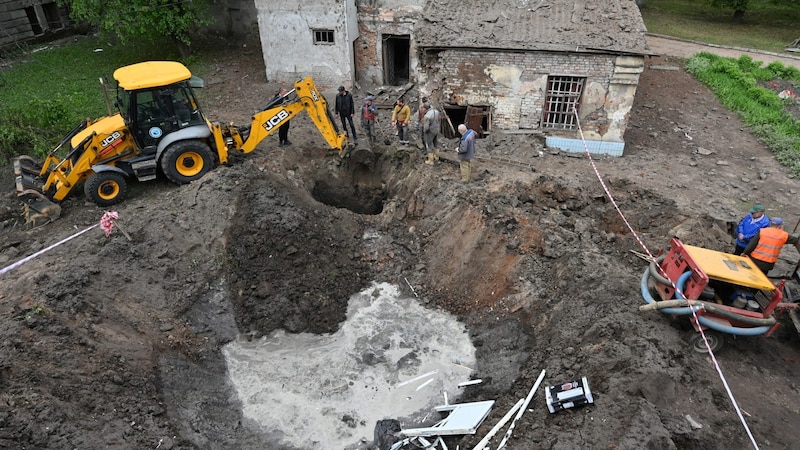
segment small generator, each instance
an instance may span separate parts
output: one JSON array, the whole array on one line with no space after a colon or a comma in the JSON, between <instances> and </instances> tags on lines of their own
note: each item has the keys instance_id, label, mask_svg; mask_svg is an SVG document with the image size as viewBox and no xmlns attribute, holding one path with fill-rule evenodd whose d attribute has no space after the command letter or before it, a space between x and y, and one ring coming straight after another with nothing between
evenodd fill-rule
<instances>
[{"instance_id":1,"label":"small generator","mask_svg":"<svg viewBox=\"0 0 800 450\"><path fill-rule=\"evenodd\" d=\"M591 391L588 384L586 377L582 377L581 380L568 382L558 385L549 386L545 388L547 406L550 413L594 403Z\"/></svg>"}]
</instances>

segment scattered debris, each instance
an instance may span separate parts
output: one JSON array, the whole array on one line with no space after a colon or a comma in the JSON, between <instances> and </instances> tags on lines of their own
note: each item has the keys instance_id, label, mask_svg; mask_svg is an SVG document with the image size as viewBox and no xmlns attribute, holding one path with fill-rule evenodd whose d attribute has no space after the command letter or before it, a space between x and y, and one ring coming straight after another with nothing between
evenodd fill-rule
<instances>
[{"instance_id":1,"label":"scattered debris","mask_svg":"<svg viewBox=\"0 0 800 450\"><path fill-rule=\"evenodd\" d=\"M402 435L409 437L416 436L439 436L465 434L474 434L478 428L488 415L495 402L494 400L448 405L436 406L435 410L440 413L449 412L448 416L430 427L426 427L407 429L401 430Z\"/></svg>"},{"instance_id":2,"label":"scattered debris","mask_svg":"<svg viewBox=\"0 0 800 450\"><path fill-rule=\"evenodd\" d=\"M508 440L511 436L516 425L516 424L521 417L523 415L536 391L540 385L545 375L546 371L543 369L540 374L522 405L506 433L503 439L498 446L497 450L504 448Z\"/></svg>"},{"instance_id":3,"label":"scattered debris","mask_svg":"<svg viewBox=\"0 0 800 450\"><path fill-rule=\"evenodd\" d=\"M506 414L472 450L482 450L486 448L488 443L494 436L508 421L515 412L517 412L524 402L525 399L520 399Z\"/></svg>"},{"instance_id":4,"label":"scattered debris","mask_svg":"<svg viewBox=\"0 0 800 450\"><path fill-rule=\"evenodd\" d=\"M483 380L481 379L476 379L474 380L473 380L462 382L458 384L458 387L463 387L482 383Z\"/></svg>"},{"instance_id":5,"label":"scattered debris","mask_svg":"<svg viewBox=\"0 0 800 450\"><path fill-rule=\"evenodd\" d=\"M694 429L701 429L704 427L696 421L689 415L688 414L684 416L690 424L693 430Z\"/></svg>"}]
</instances>

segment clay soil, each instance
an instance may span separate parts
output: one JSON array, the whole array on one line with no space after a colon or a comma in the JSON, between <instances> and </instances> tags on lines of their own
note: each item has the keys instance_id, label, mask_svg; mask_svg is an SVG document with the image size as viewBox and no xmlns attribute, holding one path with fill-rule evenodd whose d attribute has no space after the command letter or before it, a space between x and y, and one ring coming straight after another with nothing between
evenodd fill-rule
<instances>
[{"instance_id":1,"label":"clay soil","mask_svg":"<svg viewBox=\"0 0 800 450\"><path fill-rule=\"evenodd\" d=\"M731 251L730 228L754 202L766 204L769 215L782 215L791 230L800 213L795 201L799 184L711 93L680 69L680 61L661 57L648 60L630 117L624 157L587 157L544 148L539 136L495 133L477 143L481 158L471 184L458 183L458 168L451 156L432 168L424 164L418 148L395 146L383 115L382 133L391 143L374 146L379 159L370 169L326 151L324 142L306 116L292 120L291 146L279 148L273 135L254 153L239 156L191 185L177 186L164 181L132 184L128 200L114 208L130 240L117 230L108 238L97 228L51 250L0 277L0 447L35 449L111 448L126 449L234 449L293 448L290 443L277 443L243 418L238 401L228 382L220 348L235 338L256 338L279 328L292 332L331 333L344 318L348 297L375 280L396 283L410 296L417 295L429 307L449 311L466 324L478 353L474 377L485 381L467 388L459 401L496 400L495 409L475 436L447 438L449 448L471 448L512 405L527 394L542 369L547 369L546 385L587 376L596 404L556 414L548 413L541 390L517 425L507 448L725 449L750 447L749 438L709 357L692 351L687 344L688 323L654 312L641 312L640 279L647 263L631 252L664 249L673 235L692 245ZM800 344L792 324L783 316L781 329L771 337L732 337L716 357L757 443L774 448L795 448L800 427ZM205 110L214 119L243 123L274 94L278 85L266 81L258 48L224 52L206 74ZM81 192L64 202L62 219L33 229L25 225L8 170L2 178L0 268L97 223L103 211L85 202ZM786 273L799 256L788 248L774 273ZM368 448L371 435L358 445Z\"/></svg>"}]
</instances>

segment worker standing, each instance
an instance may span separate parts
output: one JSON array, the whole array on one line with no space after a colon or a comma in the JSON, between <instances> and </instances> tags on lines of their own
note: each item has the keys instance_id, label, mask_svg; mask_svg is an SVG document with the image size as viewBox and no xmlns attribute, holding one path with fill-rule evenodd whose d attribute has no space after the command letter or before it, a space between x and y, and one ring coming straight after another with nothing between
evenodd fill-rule
<instances>
[{"instance_id":1,"label":"worker standing","mask_svg":"<svg viewBox=\"0 0 800 450\"><path fill-rule=\"evenodd\" d=\"M422 108L425 112L422 118L422 129L424 149L427 154L427 159L425 163L429 165L433 165L435 161L439 161L439 148L438 139L441 123L441 116L439 111L433 108L429 103L425 103Z\"/></svg>"},{"instance_id":2,"label":"worker standing","mask_svg":"<svg viewBox=\"0 0 800 450\"><path fill-rule=\"evenodd\" d=\"M353 116L355 112L354 101L351 93L346 90L344 86L339 86L338 91L339 93L336 98L335 109L336 116L340 118L344 132L349 139L349 135L347 126L349 122L350 130L352 131L353 141L357 143L358 139L353 120Z\"/></svg>"},{"instance_id":3,"label":"worker standing","mask_svg":"<svg viewBox=\"0 0 800 450\"><path fill-rule=\"evenodd\" d=\"M376 139L375 124L377 113L377 108L373 103L373 96L367 96L364 103L361 108L361 123L362 127L367 133L370 144L374 144Z\"/></svg>"},{"instance_id":4,"label":"worker standing","mask_svg":"<svg viewBox=\"0 0 800 450\"><path fill-rule=\"evenodd\" d=\"M281 124L278 130L279 140L279 147L286 145L291 145L291 143L288 139L288 133L290 125L290 120L286 120L285 123ZM273 103L278 102L285 103L287 99L285 98L288 93L288 90L284 88L281 88L274 98Z\"/></svg>"},{"instance_id":5,"label":"worker standing","mask_svg":"<svg viewBox=\"0 0 800 450\"><path fill-rule=\"evenodd\" d=\"M756 233L761 229L770 226L770 221L765 212L765 208L760 204L756 204L750 209L749 214L744 217L739 223L737 227L737 233L735 247L733 254L737 255L741 255L745 248Z\"/></svg>"},{"instance_id":6,"label":"worker standing","mask_svg":"<svg viewBox=\"0 0 800 450\"><path fill-rule=\"evenodd\" d=\"M408 105L406 105L402 97L397 100L397 101L393 111L391 121L392 125L396 127L400 143L404 145L408 145L408 123L411 115L411 111Z\"/></svg>"},{"instance_id":7,"label":"worker standing","mask_svg":"<svg viewBox=\"0 0 800 450\"><path fill-rule=\"evenodd\" d=\"M460 124L457 129L462 136L458 146L455 150L458 154L458 157L460 161L461 181L463 183L467 183L470 181L472 165L471 167L471 161L475 156L475 142L476 134L474 130L468 129L465 124Z\"/></svg>"},{"instance_id":8,"label":"worker standing","mask_svg":"<svg viewBox=\"0 0 800 450\"><path fill-rule=\"evenodd\" d=\"M425 105L429 103L429 99L427 96L423 96L421 100L421 105L418 112L417 131L423 146L423 154L425 151L424 132L422 128L423 122L423 118L427 111Z\"/></svg>"},{"instance_id":9,"label":"worker standing","mask_svg":"<svg viewBox=\"0 0 800 450\"><path fill-rule=\"evenodd\" d=\"M770 226L759 230L749 243L742 253L743 256L748 256L765 275L773 268L785 243L794 244L798 242L798 236L794 236L783 230L783 220L778 217L773 217L770 222Z\"/></svg>"}]
</instances>

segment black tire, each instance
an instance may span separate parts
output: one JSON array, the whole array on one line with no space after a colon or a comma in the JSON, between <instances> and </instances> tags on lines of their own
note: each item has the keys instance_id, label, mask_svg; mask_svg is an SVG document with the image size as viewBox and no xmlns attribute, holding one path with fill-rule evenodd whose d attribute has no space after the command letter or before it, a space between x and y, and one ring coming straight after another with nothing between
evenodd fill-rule
<instances>
[{"instance_id":1,"label":"black tire","mask_svg":"<svg viewBox=\"0 0 800 450\"><path fill-rule=\"evenodd\" d=\"M177 184L185 184L198 179L215 167L215 159L208 145L202 142L196 141L182 141L174 144L167 149L161 158L160 166L162 171L169 180Z\"/></svg>"},{"instance_id":2,"label":"black tire","mask_svg":"<svg viewBox=\"0 0 800 450\"><path fill-rule=\"evenodd\" d=\"M715 330L707 329L702 332L704 333L712 352L716 354L720 350L722 349L725 343L725 337L724 333ZM708 354L708 349L703 341L701 334L692 328L687 335L687 340L692 350L698 353Z\"/></svg>"},{"instance_id":3,"label":"black tire","mask_svg":"<svg viewBox=\"0 0 800 450\"><path fill-rule=\"evenodd\" d=\"M84 192L87 198L96 204L101 207L105 207L120 203L125 199L127 191L127 184L125 179L121 174L111 171L103 171L105 172L92 173L86 181L84 185Z\"/></svg>"}]
</instances>

